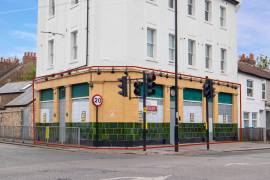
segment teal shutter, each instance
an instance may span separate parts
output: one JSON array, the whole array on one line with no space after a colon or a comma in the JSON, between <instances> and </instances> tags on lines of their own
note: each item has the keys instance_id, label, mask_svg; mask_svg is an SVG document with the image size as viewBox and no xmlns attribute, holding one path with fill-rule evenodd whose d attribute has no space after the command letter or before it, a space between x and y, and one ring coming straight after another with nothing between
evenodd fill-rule
<instances>
[{"instance_id":1,"label":"teal shutter","mask_svg":"<svg viewBox=\"0 0 270 180\"><path fill-rule=\"evenodd\" d=\"M44 90L41 90L41 91L40 94L41 92L40 97L40 101L52 101L53 99L53 89L48 89Z\"/></svg>"},{"instance_id":2,"label":"teal shutter","mask_svg":"<svg viewBox=\"0 0 270 180\"><path fill-rule=\"evenodd\" d=\"M219 93L218 98L219 103L224 104L232 104L232 94L226 93Z\"/></svg>"},{"instance_id":3,"label":"teal shutter","mask_svg":"<svg viewBox=\"0 0 270 180\"><path fill-rule=\"evenodd\" d=\"M60 87L59 90L59 99L65 99L66 94L65 93L65 87Z\"/></svg>"},{"instance_id":4,"label":"teal shutter","mask_svg":"<svg viewBox=\"0 0 270 180\"><path fill-rule=\"evenodd\" d=\"M163 86L161 85L156 85L155 88L156 91L155 94L154 94L150 96L147 97L154 98L163 98L164 96L163 90ZM140 95L141 97L144 90L142 84L141 87L141 95Z\"/></svg>"},{"instance_id":5,"label":"teal shutter","mask_svg":"<svg viewBox=\"0 0 270 180\"><path fill-rule=\"evenodd\" d=\"M194 89L185 88L183 94L185 102L186 101L202 101L202 90Z\"/></svg>"},{"instance_id":6,"label":"teal shutter","mask_svg":"<svg viewBox=\"0 0 270 180\"><path fill-rule=\"evenodd\" d=\"M87 97L89 96L89 85L88 83L85 83L81 84L77 84L72 86L72 98Z\"/></svg>"}]
</instances>

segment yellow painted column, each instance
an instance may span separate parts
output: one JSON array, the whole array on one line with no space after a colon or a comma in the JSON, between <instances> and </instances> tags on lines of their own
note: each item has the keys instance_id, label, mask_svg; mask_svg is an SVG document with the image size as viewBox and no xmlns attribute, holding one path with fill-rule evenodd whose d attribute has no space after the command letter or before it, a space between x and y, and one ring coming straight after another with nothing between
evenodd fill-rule
<instances>
[{"instance_id":1,"label":"yellow painted column","mask_svg":"<svg viewBox=\"0 0 270 180\"><path fill-rule=\"evenodd\" d=\"M35 102L35 123L40 123L40 117L41 111L40 110L41 106L40 97L40 91L36 91L35 94L35 99L36 97Z\"/></svg>"},{"instance_id":2,"label":"yellow painted column","mask_svg":"<svg viewBox=\"0 0 270 180\"><path fill-rule=\"evenodd\" d=\"M207 106L206 102L206 98L204 96L202 99L202 114L203 122L206 123L206 104Z\"/></svg>"},{"instance_id":3,"label":"yellow painted column","mask_svg":"<svg viewBox=\"0 0 270 180\"><path fill-rule=\"evenodd\" d=\"M180 118L180 122L183 122L184 120L184 113L183 109L184 103L184 97L183 99L184 91L183 92L184 88L181 87L177 90L179 91L178 95L179 93L178 99L178 103L179 105L178 110Z\"/></svg>"},{"instance_id":4,"label":"yellow painted column","mask_svg":"<svg viewBox=\"0 0 270 180\"><path fill-rule=\"evenodd\" d=\"M214 98L213 99L213 123L219 123L219 112L218 97L218 92L216 92L216 94Z\"/></svg>"},{"instance_id":5,"label":"yellow painted column","mask_svg":"<svg viewBox=\"0 0 270 180\"><path fill-rule=\"evenodd\" d=\"M59 123L59 88L57 87L53 89L54 96L53 97L53 122L55 123Z\"/></svg>"},{"instance_id":6,"label":"yellow painted column","mask_svg":"<svg viewBox=\"0 0 270 180\"><path fill-rule=\"evenodd\" d=\"M233 94L233 98L232 113L232 123L233 123L237 124L238 122L238 94Z\"/></svg>"},{"instance_id":7,"label":"yellow painted column","mask_svg":"<svg viewBox=\"0 0 270 180\"><path fill-rule=\"evenodd\" d=\"M164 94L164 101L163 99L164 103L164 116L163 114L164 118L164 123L166 123L170 122L170 87L168 86L164 86L163 90Z\"/></svg>"},{"instance_id":8,"label":"yellow painted column","mask_svg":"<svg viewBox=\"0 0 270 180\"><path fill-rule=\"evenodd\" d=\"M71 123L72 121L72 86L70 85L66 86L65 85L66 91L66 110L65 119L66 123Z\"/></svg>"}]
</instances>

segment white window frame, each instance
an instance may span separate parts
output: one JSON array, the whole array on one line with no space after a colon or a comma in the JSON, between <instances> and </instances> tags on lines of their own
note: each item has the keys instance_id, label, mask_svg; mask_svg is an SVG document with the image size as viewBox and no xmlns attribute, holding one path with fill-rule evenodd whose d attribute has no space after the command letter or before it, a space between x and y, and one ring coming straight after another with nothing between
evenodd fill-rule
<instances>
[{"instance_id":1,"label":"white window frame","mask_svg":"<svg viewBox=\"0 0 270 180\"><path fill-rule=\"evenodd\" d=\"M48 42L48 66L51 67L54 65L55 53L55 41L54 39L50 39Z\"/></svg>"},{"instance_id":2,"label":"white window frame","mask_svg":"<svg viewBox=\"0 0 270 180\"><path fill-rule=\"evenodd\" d=\"M55 4L55 0L49 0L49 16L50 18L55 16L55 8L56 8Z\"/></svg>"},{"instance_id":3,"label":"white window frame","mask_svg":"<svg viewBox=\"0 0 270 180\"><path fill-rule=\"evenodd\" d=\"M76 61L78 58L78 30L75 30L71 32L71 59L72 61Z\"/></svg>"},{"instance_id":4,"label":"white window frame","mask_svg":"<svg viewBox=\"0 0 270 180\"><path fill-rule=\"evenodd\" d=\"M212 17L212 2L209 0L205 0L205 21L210 22Z\"/></svg>"},{"instance_id":5,"label":"white window frame","mask_svg":"<svg viewBox=\"0 0 270 180\"><path fill-rule=\"evenodd\" d=\"M187 14L190 16L194 16L195 14L195 0L187 0Z\"/></svg>"},{"instance_id":6,"label":"white window frame","mask_svg":"<svg viewBox=\"0 0 270 180\"><path fill-rule=\"evenodd\" d=\"M156 36L157 32L156 29L151 28L147 28L147 57L153 59L157 58L156 57ZM152 38L151 37L152 41L150 43L149 39L149 32L151 32ZM150 48L152 49L149 49ZM152 53L149 53L150 52Z\"/></svg>"},{"instance_id":7,"label":"white window frame","mask_svg":"<svg viewBox=\"0 0 270 180\"><path fill-rule=\"evenodd\" d=\"M247 97L252 98L254 97L254 81L249 79L246 81L246 86L247 90L246 88L247 92ZM249 83L250 81L252 86L249 87ZM251 95L249 94L249 90L251 90Z\"/></svg>"},{"instance_id":8,"label":"white window frame","mask_svg":"<svg viewBox=\"0 0 270 180\"><path fill-rule=\"evenodd\" d=\"M205 67L207 70L211 70L212 68L212 45L208 44L206 44L205 47ZM208 64L208 68L207 66Z\"/></svg>"},{"instance_id":9,"label":"white window frame","mask_svg":"<svg viewBox=\"0 0 270 180\"><path fill-rule=\"evenodd\" d=\"M266 83L264 82L262 82L262 87L261 88L262 92L261 97L262 100L266 100Z\"/></svg>"},{"instance_id":10,"label":"white window frame","mask_svg":"<svg viewBox=\"0 0 270 180\"><path fill-rule=\"evenodd\" d=\"M248 128L249 127L250 117L250 113L248 112L243 112L243 118L244 124L244 128ZM245 126L245 124L247 121L247 126ZM248 117L245 116L246 114L247 116Z\"/></svg>"},{"instance_id":11,"label":"white window frame","mask_svg":"<svg viewBox=\"0 0 270 180\"><path fill-rule=\"evenodd\" d=\"M195 66L196 62L196 41L191 39L188 39L188 65L191 66Z\"/></svg>"},{"instance_id":12,"label":"white window frame","mask_svg":"<svg viewBox=\"0 0 270 180\"><path fill-rule=\"evenodd\" d=\"M227 24L226 19L227 21L226 15L227 17L226 13L227 15L226 8L227 7L221 6L220 7L220 27L226 27L226 22Z\"/></svg>"},{"instance_id":13,"label":"white window frame","mask_svg":"<svg viewBox=\"0 0 270 180\"><path fill-rule=\"evenodd\" d=\"M168 53L169 57L169 63L175 63L175 35L173 34L169 34L169 47L168 51L169 49L169 55Z\"/></svg>"},{"instance_id":14,"label":"white window frame","mask_svg":"<svg viewBox=\"0 0 270 180\"><path fill-rule=\"evenodd\" d=\"M252 120L252 126L253 128L257 128L258 124L258 113L256 112L252 112L252 118L251 116ZM254 115L255 115L255 116L254 117Z\"/></svg>"},{"instance_id":15,"label":"white window frame","mask_svg":"<svg viewBox=\"0 0 270 180\"><path fill-rule=\"evenodd\" d=\"M223 48L221 48L220 53L221 53L220 56L221 56L220 59L221 57L220 66L221 73L226 73L226 71L227 67L226 69L227 63L226 65L227 59L227 49Z\"/></svg>"}]
</instances>

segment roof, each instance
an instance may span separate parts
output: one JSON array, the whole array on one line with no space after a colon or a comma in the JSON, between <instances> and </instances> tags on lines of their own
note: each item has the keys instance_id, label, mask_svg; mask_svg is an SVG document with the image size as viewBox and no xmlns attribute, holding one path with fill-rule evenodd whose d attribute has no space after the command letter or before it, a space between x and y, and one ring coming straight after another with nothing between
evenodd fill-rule
<instances>
[{"instance_id":1,"label":"roof","mask_svg":"<svg viewBox=\"0 0 270 180\"><path fill-rule=\"evenodd\" d=\"M240 72L254 76L265 79L270 80L270 72L262 69L253 65L243 62L239 62L238 65L238 71Z\"/></svg>"},{"instance_id":2,"label":"roof","mask_svg":"<svg viewBox=\"0 0 270 180\"><path fill-rule=\"evenodd\" d=\"M17 107L26 106L30 104L31 103L33 99L32 94L32 90L31 85L25 92L16 98L12 100L12 101L5 105L5 107Z\"/></svg>"},{"instance_id":3,"label":"roof","mask_svg":"<svg viewBox=\"0 0 270 180\"><path fill-rule=\"evenodd\" d=\"M8 83L1 87L0 90L0 94L8 94L17 93L21 93L25 92L26 89L31 86L32 82L30 81L23 81L19 82L16 82Z\"/></svg>"}]
</instances>

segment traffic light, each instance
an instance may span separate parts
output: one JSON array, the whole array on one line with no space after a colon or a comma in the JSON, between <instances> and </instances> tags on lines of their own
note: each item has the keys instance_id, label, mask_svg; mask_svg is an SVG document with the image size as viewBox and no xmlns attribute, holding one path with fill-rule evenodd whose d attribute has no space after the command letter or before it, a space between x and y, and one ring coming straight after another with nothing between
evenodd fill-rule
<instances>
[{"instance_id":1,"label":"traffic light","mask_svg":"<svg viewBox=\"0 0 270 180\"><path fill-rule=\"evenodd\" d=\"M155 84L156 76L154 73L150 73L152 74L147 74L147 83L146 81L147 87L147 96L149 96L154 95L156 91L155 89L156 83Z\"/></svg>"},{"instance_id":2,"label":"traffic light","mask_svg":"<svg viewBox=\"0 0 270 180\"><path fill-rule=\"evenodd\" d=\"M214 97L215 95L215 91L214 84L213 80L209 79L206 79L206 80L203 87L203 91L204 97L208 98L209 99Z\"/></svg>"},{"instance_id":3,"label":"traffic light","mask_svg":"<svg viewBox=\"0 0 270 180\"><path fill-rule=\"evenodd\" d=\"M134 94L137 96L141 96L141 91L142 83L138 81L137 80L134 84Z\"/></svg>"},{"instance_id":4,"label":"traffic light","mask_svg":"<svg viewBox=\"0 0 270 180\"><path fill-rule=\"evenodd\" d=\"M120 91L118 92L121 96L126 97L128 96L128 91L127 93L128 89L127 91L128 87L127 88L128 84L128 81L127 76L124 76L120 78L117 80L121 83L118 87L120 88Z\"/></svg>"}]
</instances>

